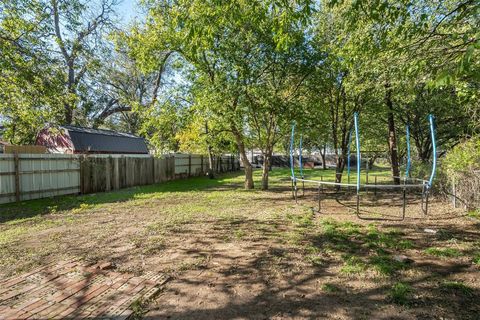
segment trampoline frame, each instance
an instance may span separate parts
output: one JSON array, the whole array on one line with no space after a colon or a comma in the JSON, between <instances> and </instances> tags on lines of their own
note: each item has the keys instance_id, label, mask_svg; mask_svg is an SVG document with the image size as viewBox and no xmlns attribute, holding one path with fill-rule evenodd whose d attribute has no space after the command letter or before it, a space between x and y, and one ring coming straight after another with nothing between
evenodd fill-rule
<instances>
[{"instance_id":1,"label":"trampoline frame","mask_svg":"<svg viewBox=\"0 0 480 320\"><path fill-rule=\"evenodd\" d=\"M377 189L402 189L402 221L405 217L407 201L406 194L407 189L421 189L422 193L421 202L421 209L425 217L428 213L428 207L429 195L435 176L437 164L435 128L435 123L433 115L428 116L432 146L432 153L433 159L431 173L428 180L410 178L411 161L410 142L410 130L408 124L406 127L407 151L407 163L404 177L391 176L395 178L403 179L403 184L377 184L377 177L375 174L375 184L361 183L360 179L361 175L361 163L359 119L358 112L354 112L354 123L356 154L356 183L350 183L350 148L352 131L350 131L349 136L347 163L347 171L348 183L324 181L322 176L319 180L306 179L303 172L302 155L302 135L300 136L299 153L300 178L295 177L294 152L295 123L292 124L290 144L290 158L291 180L292 196L298 204L298 188L297 183L302 181L302 193L304 196L305 190L305 183L318 184L318 212L321 212L322 205L321 204L322 197L321 196L324 186L351 187L355 187L356 191L356 214L360 218L360 192L363 188L364 190L373 189L376 195ZM417 183L408 184L409 181Z\"/></svg>"}]
</instances>

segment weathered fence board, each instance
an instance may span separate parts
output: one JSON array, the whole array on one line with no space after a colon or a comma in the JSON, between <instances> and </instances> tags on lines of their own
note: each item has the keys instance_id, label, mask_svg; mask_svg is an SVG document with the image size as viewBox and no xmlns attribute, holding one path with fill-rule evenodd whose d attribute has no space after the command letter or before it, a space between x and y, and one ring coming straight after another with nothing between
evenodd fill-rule
<instances>
[{"instance_id":1,"label":"weathered fence board","mask_svg":"<svg viewBox=\"0 0 480 320\"><path fill-rule=\"evenodd\" d=\"M0 203L19 201L48 197L66 194L79 193L80 179L80 165L77 157L68 155L28 154L6 154L0 156Z\"/></svg>"},{"instance_id":2,"label":"weathered fence board","mask_svg":"<svg viewBox=\"0 0 480 320\"><path fill-rule=\"evenodd\" d=\"M159 183L176 179L202 175L207 172L208 164L208 157L200 155L179 154L169 155L159 158L147 155L79 155L43 154L5 154L0 156L0 203L5 203L67 194L92 193L116 190L129 187ZM233 156L222 156L214 159L214 166L216 172L225 172L239 170L240 166L239 161Z\"/></svg>"}]
</instances>

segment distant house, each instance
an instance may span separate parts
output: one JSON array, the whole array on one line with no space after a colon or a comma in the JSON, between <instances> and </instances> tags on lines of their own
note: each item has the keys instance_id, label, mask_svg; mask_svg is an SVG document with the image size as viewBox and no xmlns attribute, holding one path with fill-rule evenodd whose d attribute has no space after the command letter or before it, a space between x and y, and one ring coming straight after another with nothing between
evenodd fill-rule
<instances>
[{"instance_id":1,"label":"distant house","mask_svg":"<svg viewBox=\"0 0 480 320\"><path fill-rule=\"evenodd\" d=\"M147 146L143 138L130 134L117 132L109 130L105 130L65 125L66 126L50 127L44 128L39 133L36 140L36 145L41 145L47 147L48 151L52 153L79 154L148 154Z\"/></svg>"}]
</instances>

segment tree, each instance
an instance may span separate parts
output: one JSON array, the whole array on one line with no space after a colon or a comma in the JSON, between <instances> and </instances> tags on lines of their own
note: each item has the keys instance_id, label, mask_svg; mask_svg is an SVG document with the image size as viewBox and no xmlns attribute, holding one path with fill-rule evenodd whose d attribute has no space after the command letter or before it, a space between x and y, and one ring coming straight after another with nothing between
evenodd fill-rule
<instances>
[{"instance_id":1,"label":"tree","mask_svg":"<svg viewBox=\"0 0 480 320\"><path fill-rule=\"evenodd\" d=\"M99 44L102 40L103 33L112 27L112 17L117 0L102 0L100 3L99 13L92 13L92 8L88 4L78 0L72 1L54 0L50 0L50 7L52 14L52 21L54 33L54 42L60 51L65 69L66 79L66 93L69 98L64 103L64 112L65 116L64 123L71 124L73 120L73 113L78 100L77 96L80 84L86 74L95 63L94 56L94 51L99 49Z\"/></svg>"},{"instance_id":2,"label":"tree","mask_svg":"<svg viewBox=\"0 0 480 320\"><path fill-rule=\"evenodd\" d=\"M290 45L296 41L289 31L298 30L294 24L307 21L310 12L311 1L280 4L274 1L230 2L221 4L213 1L155 1L150 4L148 22L144 30L137 29L131 40L133 54L148 68L151 64L150 57L166 50L178 53L193 66L195 74L191 80L202 84L204 95L212 102L207 106L210 112L224 121L235 141L245 170L245 185L247 189L253 188L252 168L246 153L246 136L250 131L249 124L258 120L259 113L252 113L253 103L260 106L260 100L248 94L262 79L265 63L272 55L272 51L280 53L287 50ZM277 142L274 134L269 134L264 150L267 155L271 153L271 146ZM276 131L276 122L272 120L269 127L272 133ZM145 47L146 42L152 45ZM269 178L266 174L264 181Z\"/></svg>"},{"instance_id":3,"label":"tree","mask_svg":"<svg viewBox=\"0 0 480 320\"><path fill-rule=\"evenodd\" d=\"M0 7L0 114L5 126L5 132L3 138L13 143L33 143L36 135L36 131L43 126L45 122L54 121L59 118L61 110L57 107L63 102L63 97L58 93L62 86L63 77L60 69L55 65L55 61L46 49L49 44L46 35L49 31L45 23L49 18L48 11L39 3L35 1L18 1L13 2L1 2Z\"/></svg>"}]
</instances>

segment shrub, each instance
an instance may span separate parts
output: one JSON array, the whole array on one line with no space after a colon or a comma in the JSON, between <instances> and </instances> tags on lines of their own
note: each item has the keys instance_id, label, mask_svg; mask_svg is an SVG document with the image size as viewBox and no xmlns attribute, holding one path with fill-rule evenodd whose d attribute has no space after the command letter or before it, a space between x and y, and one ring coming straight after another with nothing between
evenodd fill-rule
<instances>
[{"instance_id":1,"label":"shrub","mask_svg":"<svg viewBox=\"0 0 480 320\"><path fill-rule=\"evenodd\" d=\"M480 136L476 136L459 144L450 151L442 162L441 174L445 175L447 184L448 185L455 181L457 198L470 210L480 207ZM445 188L447 193L451 187Z\"/></svg>"}]
</instances>

